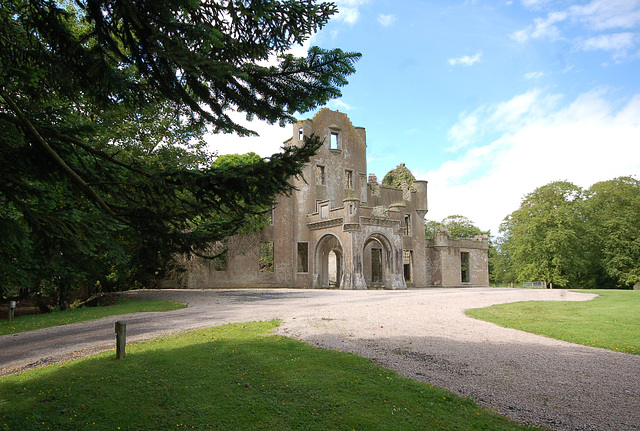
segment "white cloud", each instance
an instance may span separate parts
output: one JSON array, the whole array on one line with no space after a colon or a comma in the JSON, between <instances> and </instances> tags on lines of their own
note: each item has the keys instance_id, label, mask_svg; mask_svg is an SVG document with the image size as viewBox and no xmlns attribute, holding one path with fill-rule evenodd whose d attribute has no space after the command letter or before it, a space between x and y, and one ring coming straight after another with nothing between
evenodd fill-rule
<instances>
[{"instance_id":1,"label":"white cloud","mask_svg":"<svg viewBox=\"0 0 640 431\"><path fill-rule=\"evenodd\" d=\"M339 99L333 99L335 100L330 100L327 105L328 109L339 110L350 111L354 109L354 107Z\"/></svg>"},{"instance_id":2,"label":"white cloud","mask_svg":"<svg viewBox=\"0 0 640 431\"><path fill-rule=\"evenodd\" d=\"M547 19L539 18L534 18L534 25L529 26L519 31L514 32L510 37L518 42L523 43L530 39L544 39L557 40L561 38L561 33L556 24L565 20L568 15L566 12L553 12L548 14Z\"/></svg>"},{"instance_id":3,"label":"white cloud","mask_svg":"<svg viewBox=\"0 0 640 431\"><path fill-rule=\"evenodd\" d=\"M546 39L554 41L567 39L566 34L576 30L584 35L578 37L572 36L574 45L581 49L586 51L598 49L612 51L614 60L624 59L629 51L634 51L640 40L638 32L614 32L617 30L624 30L637 29L640 24L640 0L591 0L588 4L571 6L563 10L553 10L547 13L546 18L538 17L534 18L533 24L512 33L510 37L521 44L531 39ZM523 0L522 4L526 7L533 10L541 10L546 8L548 1ZM602 34L603 31L614 31L610 34Z\"/></svg>"},{"instance_id":4,"label":"white cloud","mask_svg":"<svg viewBox=\"0 0 640 431\"><path fill-rule=\"evenodd\" d=\"M628 51L634 49L635 46L639 38L638 34L627 32L623 33L607 34L588 38L579 44L580 49L587 51L600 50L609 51L613 51L613 58L617 59L626 57Z\"/></svg>"},{"instance_id":5,"label":"white cloud","mask_svg":"<svg viewBox=\"0 0 640 431\"><path fill-rule=\"evenodd\" d=\"M446 149L449 151L455 151L467 147L473 143L478 133L478 116L477 112L470 114L462 114L458 123L457 123L448 131L448 140L453 144Z\"/></svg>"},{"instance_id":6,"label":"white cloud","mask_svg":"<svg viewBox=\"0 0 640 431\"><path fill-rule=\"evenodd\" d=\"M377 19L380 24L384 27L388 27L392 25L395 21L396 20L396 16L392 14L380 14Z\"/></svg>"},{"instance_id":7,"label":"white cloud","mask_svg":"<svg viewBox=\"0 0 640 431\"><path fill-rule=\"evenodd\" d=\"M533 72L529 72L524 75L525 78L530 80L531 79L538 79L544 76L544 72L540 71L531 71Z\"/></svg>"},{"instance_id":8,"label":"white cloud","mask_svg":"<svg viewBox=\"0 0 640 431\"><path fill-rule=\"evenodd\" d=\"M583 6L572 6L569 10L574 19L581 21L593 30L601 30L616 29L620 28L627 29L635 27L640 24L640 1L636 0L594 0Z\"/></svg>"},{"instance_id":9,"label":"white cloud","mask_svg":"<svg viewBox=\"0 0 640 431\"><path fill-rule=\"evenodd\" d=\"M339 11L337 15L334 16L334 19L345 22L352 25L356 23L359 19L360 15L360 7L368 3L371 0L334 0L334 2L337 6Z\"/></svg>"},{"instance_id":10,"label":"white cloud","mask_svg":"<svg viewBox=\"0 0 640 431\"><path fill-rule=\"evenodd\" d=\"M430 187L430 211L427 218L438 220L455 213L466 215L483 229L490 229L495 235L502 219L519 207L522 197L536 188L555 180L567 180L586 188L594 183L623 175L640 175L640 159L631 155L638 154L638 137L640 133L640 94L633 95L621 108L606 99L606 90L598 89L582 94L568 104L558 106L563 96L536 90L517 96L506 102L490 107L479 108L476 119L478 132L489 129L497 136L480 146L470 148L456 160L446 162L436 170L417 174L418 178L428 180ZM515 108L517 113L509 113L507 107Z\"/></svg>"},{"instance_id":11,"label":"white cloud","mask_svg":"<svg viewBox=\"0 0 640 431\"><path fill-rule=\"evenodd\" d=\"M482 56L482 52L479 52L473 56L464 56L457 58L452 58L448 60L449 64L453 66L458 65L470 66L480 61Z\"/></svg>"},{"instance_id":12,"label":"white cloud","mask_svg":"<svg viewBox=\"0 0 640 431\"><path fill-rule=\"evenodd\" d=\"M524 7L529 9L536 10L549 3L549 0L522 0L521 2Z\"/></svg>"}]
</instances>

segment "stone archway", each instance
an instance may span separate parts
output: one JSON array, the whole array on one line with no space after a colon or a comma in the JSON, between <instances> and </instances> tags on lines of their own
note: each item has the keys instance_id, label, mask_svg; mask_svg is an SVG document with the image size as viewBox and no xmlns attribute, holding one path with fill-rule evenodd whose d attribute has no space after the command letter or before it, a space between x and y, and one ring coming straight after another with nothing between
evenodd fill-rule
<instances>
[{"instance_id":1,"label":"stone archway","mask_svg":"<svg viewBox=\"0 0 640 431\"><path fill-rule=\"evenodd\" d=\"M368 237L364 243L363 252L363 267L364 277L368 288L395 289L402 289L406 288L406 283L404 280L403 268L398 265L402 263L401 256L402 250L396 250L393 245L386 236L380 233L374 233Z\"/></svg>"},{"instance_id":2,"label":"stone archway","mask_svg":"<svg viewBox=\"0 0 640 431\"><path fill-rule=\"evenodd\" d=\"M327 234L320 239L316 248L314 259L314 268L315 272L314 277L317 281L317 287L322 288L340 288L342 276L344 271L344 255L341 243L337 237L331 234Z\"/></svg>"}]
</instances>

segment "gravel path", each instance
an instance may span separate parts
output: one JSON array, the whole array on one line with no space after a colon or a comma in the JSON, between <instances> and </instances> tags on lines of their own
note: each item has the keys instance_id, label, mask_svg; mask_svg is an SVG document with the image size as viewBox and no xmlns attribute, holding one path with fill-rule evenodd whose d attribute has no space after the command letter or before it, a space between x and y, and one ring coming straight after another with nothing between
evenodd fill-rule
<instances>
[{"instance_id":1,"label":"gravel path","mask_svg":"<svg viewBox=\"0 0 640 431\"><path fill-rule=\"evenodd\" d=\"M145 313L100 319L95 321L0 337L0 376L36 366L64 361L114 347L113 322L118 319L127 321L127 341L147 339L175 332L232 322L279 318L283 323L278 333L321 347L350 352L369 358L408 377L448 389L460 395L472 397L483 406L519 421L558 430L640 430L640 356L625 354L576 345L501 327L466 317L463 313L465 309L524 300L589 300L595 296L559 290L478 289L435 289L396 291L277 290L192 290L134 291L125 294L133 297L175 300L190 304L187 309L161 313Z\"/></svg>"}]
</instances>

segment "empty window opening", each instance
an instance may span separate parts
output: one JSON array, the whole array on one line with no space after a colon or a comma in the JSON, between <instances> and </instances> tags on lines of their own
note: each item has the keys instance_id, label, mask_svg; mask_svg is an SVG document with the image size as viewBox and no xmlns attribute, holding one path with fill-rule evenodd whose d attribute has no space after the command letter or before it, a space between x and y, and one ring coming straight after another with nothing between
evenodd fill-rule
<instances>
[{"instance_id":1,"label":"empty window opening","mask_svg":"<svg viewBox=\"0 0 640 431\"><path fill-rule=\"evenodd\" d=\"M371 259L372 281L374 283L382 281L382 250L377 248L371 248Z\"/></svg>"},{"instance_id":2,"label":"empty window opening","mask_svg":"<svg viewBox=\"0 0 640 431\"><path fill-rule=\"evenodd\" d=\"M308 273L308 243L304 242L304 243L299 242L297 245L297 254L298 258L297 265L297 273Z\"/></svg>"},{"instance_id":3,"label":"empty window opening","mask_svg":"<svg viewBox=\"0 0 640 431\"><path fill-rule=\"evenodd\" d=\"M335 150L339 149L339 133L337 132L331 132L330 139L330 148L331 150Z\"/></svg>"},{"instance_id":4,"label":"empty window opening","mask_svg":"<svg viewBox=\"0 0 640 431\"><path fill-rule=\"evenodd\" d=\"M349 170L346 170L345 173L345 188L348 189L353 189L353 171Z\"/></svg>"},{"instance_id":5,"label":"empty window opening","mask_svg":"<svg viewBox=\"0 0 640 431\"><path fill-rule=\"evenodd\" d=\"M261 272L274 273L274 242L261 242L259 246L259 271Z\"/></svg>"},{"instance_id":6,"label":"empty window opening","mask_svg":"<svg viewBox=\"0 0 640 431\"><path fill-rule=\"evenodd\" d=\"M405 214L407 215L404 215L404 235L409 236L411 236L411 217L409 214Z\"/></svg>"},{"instance_id":7,"label":"empty window opening","mask_svg":"<svg viewBox=\"0 0 640 431\"><path fill-rule=\"evenodd\" d=\"M461 252L461 257L460 255L461 263L461 279L462 283L466 283L470 282L470 276L469 257L469 253L467 252Z\"/></svg>"},{"instance_id":8,"label":"empty window opening","mask_svg":"<svg viewBox=\"0 0 640 431\"><path fill-rule=\"evenodd\" d=\"M412 250L403 250L403 256L404 274L405 282L411 283L412 279L412 264L413 258L412 260L413 254Z\"/></svg>"},{"instance_id":9,"label":"empty window opening","mask_svg":"<svg viewBox=\"0 0 640 431\"><path fill-rule=\"evenodd\" d=\"M298 131L298 140L302 142L304 139L304 132L303 128L299 128Z\"/></svg>"},{"instance_id":10,"label":"empty window opening","mask_svg":"<svg viewBox=\"0 0 640 431\"><path fill-rule=\"evenodd\" d=\"M316 184L321 185L325 185L325 170L324 166L316 166Z\"/></svg>"}]
</instances>

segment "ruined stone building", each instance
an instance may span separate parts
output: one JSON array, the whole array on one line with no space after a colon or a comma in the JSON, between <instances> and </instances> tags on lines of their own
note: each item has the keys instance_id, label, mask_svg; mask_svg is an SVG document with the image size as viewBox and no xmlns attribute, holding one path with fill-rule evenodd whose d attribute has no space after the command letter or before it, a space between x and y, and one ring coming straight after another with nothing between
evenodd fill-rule
<instances>
[{"instance_id":1,"label":"ruined stone building","mask_svg":"<svg viewBox=\"0 0 640 431\"><path fill-rule=\"evenodd\" d=\"M374 174L367 176L365 128L353 126L346 114L322 108L313 118L300 121L293 125L293 135L284 145L301 145L304 137L314 134L324 138L324 144L304 169L303 178L292 179L297 189L291 196L281 196L274 207L271 224L260 232L231 240L229 253L225 262L189 270L180 282L185 287L276 287L365 289L369 288L402 289L409 287L443 287L488 286L488 241L486 236L472 239L450 239L446 231L437 231L431 240L425 238L424 218L428 210L426 181L402 182L399 188L386 187L379 184Z\"/></svg>"}]
</instances>

